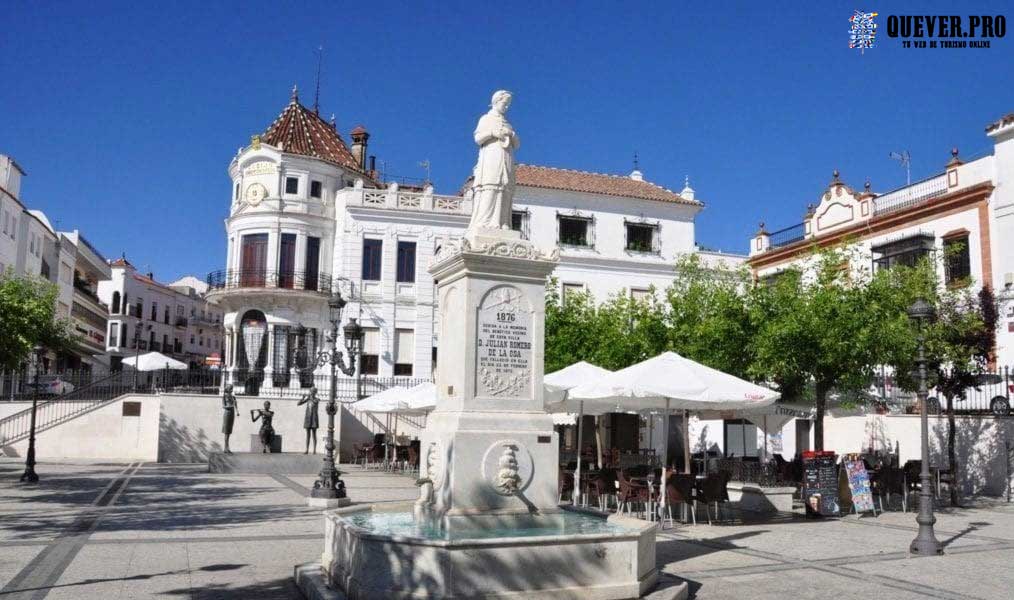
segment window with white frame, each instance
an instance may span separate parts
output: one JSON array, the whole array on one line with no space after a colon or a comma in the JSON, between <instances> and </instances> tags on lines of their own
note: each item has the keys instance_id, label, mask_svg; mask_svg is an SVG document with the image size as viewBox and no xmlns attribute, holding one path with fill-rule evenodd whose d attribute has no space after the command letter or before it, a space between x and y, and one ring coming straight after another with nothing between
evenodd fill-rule
<instances>
[{"instance_id":1,"label":"window with white frame","mask_svg":"<svg viewBox=\"0 0 1014 600\"><path fill-rule=\"evenodd\" d=\"M629 293L632 300L639 302L647 302L651 297L651 293L650 289L646 288L630 288Z\"/></svg>"},{"instance_id":2,"label":"window with white frame","mask_svg":"<svg viewBox=\"0 0 1014 600\"><path fill-rule=\"evenodd\" d=\"M585 293L585 285L581 283L563 283L562 286L561 299L565 304L567 302L569 297Z\"/></svg>"},{"instance_id":3,"label":"window with white frame","mask_svg":"<svg viewBox=\"0 0 1014 600\"><path fill-rule=\"evenodd\" d=\"M520 233L523 240L524 239L529 239L529 228L530 214L528 210L513 210L511 217L511 229Z\"/></svg>"},{"instance_id":4,"label":"window with white frame","mask_svg":"<svg viewBox=\"0 0 1014 600\"><path fill-rule=\"evenodd\" d=\"M360 373L364 375L377 375L379 371L380 341L380 332L378 328L363 327L364 336L361 360Z\"/></svg>"},{"instance_id":5,"label":"window with white frame","mask_svg":"<svg viewBox=\"0 0 1014 600\"><path fill-rule=\"evenodd\" d=\"M630 252L657 253L660 251L660 246L659 225L655 223L625 221L625 249Z\"/></svg>"},{"instance_id":6,"label":"window with white frame","mask_svg":"<svg viewBox=\"0 0 1014 600\"><path fill-rule=\"evenodd\" d=\"M394 376L413 376L414 352L414 330L408 329L395 329L395 353Z\"/></svg>"},{"instance_id":7,"label":"window with white frame","mask_svg":"<svg viewBox=\"0 0 1014 600\"><path fill-rule=\"evenodd\" d=\"M558 214L558 240L561 245L576 247L594 247L594 219L591 217L586 217L578 215L570 215Z\"/></svg>"}]
</instances>

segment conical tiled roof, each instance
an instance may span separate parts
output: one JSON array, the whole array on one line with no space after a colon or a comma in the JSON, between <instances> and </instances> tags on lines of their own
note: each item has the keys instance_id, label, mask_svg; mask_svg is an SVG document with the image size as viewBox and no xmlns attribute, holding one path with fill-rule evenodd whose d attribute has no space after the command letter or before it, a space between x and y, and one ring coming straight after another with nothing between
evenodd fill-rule
<instances>
[{"instance_id":1,"label":"conical tiled roof","mask_svg":"<svg viewBox=\"0 0 1014 600\"><path fill-rule=\"evenodd\" d=\"M290 102L278 117L261 136L261 142L278 148L283 152L313 157L362 173L363 171L334 127L313 111L300 104L295 87Z\"/></svg>"}]
</instances>

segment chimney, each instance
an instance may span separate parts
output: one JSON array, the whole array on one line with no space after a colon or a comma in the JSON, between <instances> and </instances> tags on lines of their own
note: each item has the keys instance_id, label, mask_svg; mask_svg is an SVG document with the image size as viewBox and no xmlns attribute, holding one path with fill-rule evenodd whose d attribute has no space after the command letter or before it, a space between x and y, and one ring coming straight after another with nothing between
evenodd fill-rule
<instances>
[{"instance_id":1,"label":"chimney","mask_svg":"<svg viewBox=\"0 0 1014 600\"><path fill-rule=\"evenodd\" d=\"M149 271L146 275L147 275L148 279L150 279L154 281L154 276L153 272Z\"/></svg>"},{"instance_id":2,"label":"chimney","mask_svg":"<svg viewBox=\"0 0 1014 600\"><path fill-rule=\"evenodd\" d=\"M376 156L372 154L369 158L369 166L368 171L371 177L375 176L376 170Z\"/></svg>"},{"instance_id":3,"label":"chimney","mask_svg":"<svg viewBox=\"0 0 1014 600\"><path fill-rule=\"evenodd\" d=\"M368 143L369 135L368 131L361 125L357 125L351 132L352 145L351 150L352 154L360 168L364 169L366 165L365 161Z\"/></svg>"}]
</instances>

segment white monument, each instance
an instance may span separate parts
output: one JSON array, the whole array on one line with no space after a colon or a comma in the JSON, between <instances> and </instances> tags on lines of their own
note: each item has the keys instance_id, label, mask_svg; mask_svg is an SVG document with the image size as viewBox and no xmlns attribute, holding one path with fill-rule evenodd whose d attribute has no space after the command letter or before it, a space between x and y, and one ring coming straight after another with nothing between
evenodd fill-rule
<instances>
[{"instance_id":1,"label":"white monument","mask_svg":"<svg viewBox=\"0 0 1014 600\"><path fill-rule=\"evenodd\" d=\"M547 278L557 264L559 249L544 253L509 228L513 188L513 155L519 139L504 116L512 96L501 90L493 95L492 110L481 118L474 134L479 151L472 191L474 205L470 227L459 243L442 247L428 270L437 282L441 352L436 379L438 400L421 436L420 497L410 513L354 506L325 513L325 546L321 564L297 566L295 578L308 597L323 597L321 581L353 598L555 598L562 597L612 599L637 597L654 586L659 576L655 564L655 524L614 515L610 516L558 506L558 439L543 403L544 296ZM671 597L686 597L684 587Z\"/></svg>"}]
</instances>

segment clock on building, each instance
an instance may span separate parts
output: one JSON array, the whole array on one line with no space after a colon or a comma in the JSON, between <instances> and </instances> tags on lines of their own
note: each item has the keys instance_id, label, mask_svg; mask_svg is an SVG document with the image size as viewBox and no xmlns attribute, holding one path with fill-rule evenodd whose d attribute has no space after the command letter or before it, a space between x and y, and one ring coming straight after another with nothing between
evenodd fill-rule
<instances>
[{"instance_id":1,"label":"clock on building","mask_svg":"<svg viewBox=\"0 0 1014 600\"><path fill-rule=\"evenodd\" d=\"M245 199L252 206L258 205L261 201L267 197L267 190L264 185L257 183L253 183L246 188Z\"/></svg>"}]
</instances>

